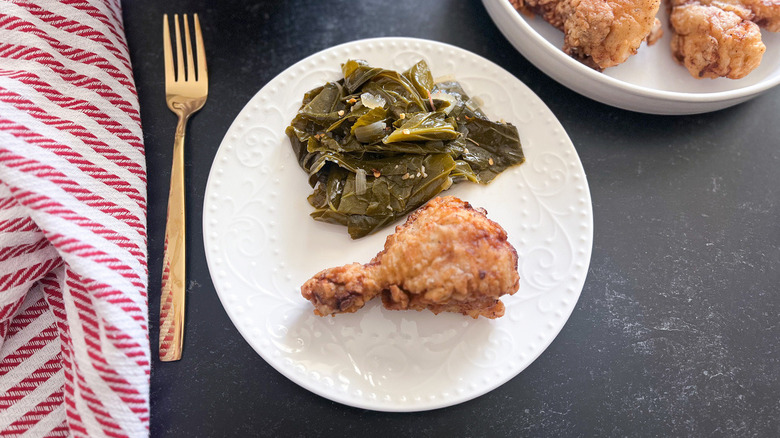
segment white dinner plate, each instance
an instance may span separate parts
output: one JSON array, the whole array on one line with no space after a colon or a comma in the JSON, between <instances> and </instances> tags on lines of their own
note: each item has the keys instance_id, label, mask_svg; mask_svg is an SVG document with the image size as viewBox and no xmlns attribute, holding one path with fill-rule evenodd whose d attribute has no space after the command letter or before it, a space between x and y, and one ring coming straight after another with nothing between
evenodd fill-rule
<instances>
[{"instance_id":1,"label":"white dinner plate","mask_svg":"<svg viewBox=\"0 0 780 438\"><path fill-rule=\"evenodd\" d=\"M483 0L483 4L494 22L503 34L523 56L552 78L572 90L597 101L621 108L645 113L675 115L700 113L718 110L740 103L757 96L780 83L780 34L762 30L762 39L767 48L759 67L744 78L735 80L725 78L711 79L697 79L692 77L684 67L679 65L673 60L670 46L671 32L668 26L668 15L664 4L657 15L663 24L664 36L651 47L643 43L636 55L630 57L625 63L606 69L601 73L583 65L563 52L563 33L538 17L529 17L516 11L508 0Z\"/></svg>"},{"instance_id":2,"label":"white dinner plate","mask_svg":"<svg viewBox=\"0 0 780 438\"><path fill-rule=\"evenodd\" d=\"M229 129L215 157L207 185L204 208L204 240L209 269L219 297L231 319L245 339L270 365L299 385L326 398L352 406L383 411L418 411L453 405L484 394L516 376L544 351L561 329L576 304L588 270L592 244L592 210L587 181L577 153L565 131L543 102L515 77L482 57L446 44L409 38L381 38L357 41L330 48L298 62L273 79L248 102ZM425 58L435 75L454 75L468 93L481 99L487 116L516 124L528 162L505 171L488 186L462 183L445 192L487 209L489 217L504 226L519 255L520 291L504 298L506 316L495 320L473 319L457 314L385 310L378 299L356 313L325 317L314 316L312 305L301 296L299 286L321 269L357 261L368 262L381 248L392 227L359 240L351 240L344 227L313 221L306 198L311 192L305 172L300 169L285 132L307 90L340 78L340 64L350 58L364 59L373 65L402 70Z\"/></svg>"}]
</instances>

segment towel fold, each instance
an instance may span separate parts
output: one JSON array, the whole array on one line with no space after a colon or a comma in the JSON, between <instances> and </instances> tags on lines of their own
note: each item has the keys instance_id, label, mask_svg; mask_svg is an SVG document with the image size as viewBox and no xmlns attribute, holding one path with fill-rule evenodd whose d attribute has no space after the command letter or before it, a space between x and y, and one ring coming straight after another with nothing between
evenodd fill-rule
<instances>
[{"instance_id":1,"label":"towel fold","mask_svg":"<svg viewBox=\"0 0 780 438\"><path fill-rule=\"evenodd\" d=\"M14 0L0 4L0 431L11 436L148 436L150 363L147 292L146 171L138 102L118 0L73 0L51 1Z\"/></svg>"}]
</instances>

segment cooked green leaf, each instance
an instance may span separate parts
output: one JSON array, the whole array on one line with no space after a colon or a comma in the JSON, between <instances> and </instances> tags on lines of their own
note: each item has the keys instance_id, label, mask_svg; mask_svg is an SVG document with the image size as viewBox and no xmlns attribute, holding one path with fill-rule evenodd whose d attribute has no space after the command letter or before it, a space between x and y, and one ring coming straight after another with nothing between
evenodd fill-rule
<instances>
[{"instance_id":1,"label":"cooked green leaf","mask_svg":"<svg viewBox=\"0 0 780 438\"><path fill-rule=\"evenodd\" d=\"M344 75L345 86L349 93L353 93L367 81L384 70L380 68L372 68L364 60L348 60L342 67L343 77Z\"/></svg>"},{"instance_id":2,"label":"cooked green leaf","mask_svg":"<svg viewBox=\"0 0 780 438\"><path fill-rule=\"evenodd\" d=\"M302 107L299 111L299 115L307 121L329 125L337 121L342 117L338 112L344 110L345 106L342 101L343 91L342 87L338 83L330 82L324 86L322 91L316 95L313 99Z\"/></svg>"},{"instance_id":3,"label":"cooked green leaf","mask_svg":"<svg viewBox=\"0 0 780 438\"><path fill-rule=\"evenodd\" d=\"M453 108L449 112L450 117L463 118L468 117L471 118L479 118L488 119L485 115L478 107L474 106L472 100L467 94L459 83L455 81L448 81L435 84L433 93L442 92L454 97L455 97L456 101ZM470 101L472 104L467 105Z\"/></svg>"},{"instance_id":4,"label":"cooked green leaf","mask_svg":"<svg viewBox=\"0 0 780 438\"><path fill-rule=\"evenodd\" d=\"M364 150L368 152L386 154L426 154L448 152L445 143L440 140L423 142L400 142L386 143L380 142L364 145Z\"/></svg>"},{"instance_id":5,"label":"cooked green leaf","mask_svg":"<svg viewBox=\"0 0 780 438\"><path fill-rule=\"evenodd\" d=\"M387 103L392 113L397 117L404 113L409 113L425 111L429 110L424 97L420 95L414 85L404 76L397 72L389 70L383 70L365 84L363 89L375 95L381 96Z\"/></svg>"},{"instance_id":6,"label":"cooked green leaf","mask_svg":"<svg viewBox=\"0 0 780 438\"><path fill-rule=\"evenodd\" d=\"M377 222L367 221L363 219L354 223L348 223L348 231L352 237L360 237L374 231L376 227L367 227L366 224L385 224L394 219L399 218L422 205L437 194L451 185L450 173L455 167L455 163L449 154L433 154L424 156L419 155L406 159L389 159L373 163L377 165L369 175L379 175L378 177L371 176L367 177L367 190L359 196L355 188L355 175L350 173L345 182L337 211L348 216L377 216L385 218Z\"/></svg>"},{"instance_id":7,"label":"cooked green leaf","mask_svg":"<svg viewBox=\"0 0 780 438\"><path fill-rule=\"evenodd\" d=\"M422 60L403 73L403 76L409 80L415 88L420 96L427 98L431 93L434 83L432 75L426 61Z\"/></svg>"},{"instance_id":8,"label":"cooked green leaf","mask_svg":"<svg viewBox=\"0 0 780 438\"><path fill-rule=\"evenodd\" d=\"M374 123L379 121L383 121L387 117L385 108L374 108L359 117L352 126L351 131L354 134L356 128Z\"/></svg>"},{"instance_id":9,"label":"cooked green leaf","mask_svg":"<svg viewBox=\"0 0 780 438\"><path fill-rule=\"evenodd\" d=\"M456 138L460 135L451 121L445 119L445 114L438 112L431 112L427 113L415 113L410 117L383 140L384 143L420 141L443 140L451 140Z\"/></svg>"},{"instance_id":10,"label":"cooked green leaf","mask_svg":"<svg viewBox=\"0 0 780 438\"><path fill-rule=\"evenodd\" d=\"M479 118L475 118L468 121L463 125L468 131L463 154L458 158L468 163L476 175L478 182L486 184L493 180L497 175L510 166L524 162L525 158L522 149L517 146L520 144L517 129L512 125L504 123L499 123Z\"/></svg>"}]
</instances>

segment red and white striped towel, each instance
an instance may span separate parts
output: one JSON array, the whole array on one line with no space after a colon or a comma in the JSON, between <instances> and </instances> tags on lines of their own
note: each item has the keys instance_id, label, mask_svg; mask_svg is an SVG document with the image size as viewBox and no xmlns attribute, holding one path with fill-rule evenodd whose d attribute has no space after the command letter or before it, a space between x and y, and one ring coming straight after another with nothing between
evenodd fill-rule
<instances>
[{"instance_id":1,"label":"red and white striped towel","mask_svg":"<svg viewBox=\"0 0 780 438\"><path fill-rule=\"evenodd\" d=\"M147 308L146 170L138 103L122 22L120 0L0 0L0 432L4 436L147 436L149 432L149 390L150 362Z\"/></svg>"}]
</instances>

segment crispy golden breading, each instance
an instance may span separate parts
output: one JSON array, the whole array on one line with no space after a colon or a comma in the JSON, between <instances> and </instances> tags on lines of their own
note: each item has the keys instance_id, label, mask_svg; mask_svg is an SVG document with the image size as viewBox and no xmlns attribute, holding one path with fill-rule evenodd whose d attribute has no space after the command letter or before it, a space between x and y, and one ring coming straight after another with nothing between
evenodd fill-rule
<instances>
[{"instance_id":1,"label":"crispy golden breading","mask_svg":"<svg viewBox=\"0 0 780 438\"><path fill-rule=\"evenodd\" d=\"M536 14L552 25L564 32L564 52L597 70L601 70L623 63L632 55L636 53L642 42L649 38L653 42L659 35L655 17L660 5L660 0L510 0L516 9ZM656 34L651 35L655 27Z\"/></svg>"},{"instance_id":2,"label":"crispy golden breading","mask_svg":"<svg viewBox=\"0 0 780 438\"><path fill-rule=\"evenodd\" d=\"M315 305L315 313L320 316L354 312L375 296L380 295L386 308L394 310L414 309L419 310L427 309L437 314L441 312L455 312L474 317L498 318L504 314L504 306L499 297L506 294L513 294L519 289L518 260L516 251L507 240L506 232L498 224L487 218L484 209L475 209L468 203L453 197L443 197L434 199L410 216L404 224L397 227L395 233L387 238L384 249L366 265L356 263L319 272L301 287L302 295Z\"/></svg>"},{"instance_id":3,"label":"crispy golden breading","mask_svg":"<svg viewBox=\"0 0 780 438\"><path fill-rule=\"evenodd\" d=\"M661 21L657 18L655 18L654 23L651 30L646 39L648 46L654 45L660 38L662 38L664 33L663 28Z\"/></svg>"},{"instance_id":4,"label":"crispy golden breading","mask_svg":"<svg viewBox=\"0 0 780 438\"><path fill-rule=\"evenodd\" d=\"M710 78L727 77L733 79L742 78L758 67L766 48L762 41L759 26L752 21L755 13L736 2L672 0L670 18L670 22L673 33L671 43L673 57L686 68L694 78Z\"/></svg>"},{"instance_id":5,"label":"crispy golden breading","mask_svg":"<svg viewBox=\"0 0 780 438\"><path fill-rule=\"evenodd\" d=\"M780 32L780 0L698 0L698 3L705 5L714 5L718 6L722 9L727 10L731 7L743 8L749 11L751 15L746 18L755 23L760 27L772 32ZM674 4L681 4L686 3L679 0L674 0Z\"/></svg>"}]
</instances>

